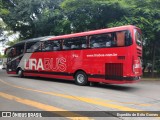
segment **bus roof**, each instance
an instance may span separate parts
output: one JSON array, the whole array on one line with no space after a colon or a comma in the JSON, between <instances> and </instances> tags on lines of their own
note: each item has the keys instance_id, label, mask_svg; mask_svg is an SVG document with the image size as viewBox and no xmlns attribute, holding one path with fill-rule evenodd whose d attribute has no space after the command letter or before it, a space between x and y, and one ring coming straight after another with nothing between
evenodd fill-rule
<instances>
[{"instance_id":1,"label":"bus roof","mask_svg":"<svg viewBox=\"0 0 160 120\"><path fill-rule=\"evenodd\" d=\"M23 40L19 42L14 45L13 46L27 42L33 42L46 40L50 38L53 38L55 36L46 36L42 37L34 38Z\"/></svg>"},{"instance_id":2,"label":"bus roof","mask_svg":"<svg viewBox=\"0 0 160 120\"><path fill-rule=\"evenodd\" d=\"M129 30L131 28L137 28L136 26L130 25L125 25L127 26L122 26L110 28L95 30L83 32L76 33L64 35L54 36L48 36L33 38L24 40L19 42L12 46L15 46L19 44L22 44L26 42L34 42L38 41L53 40L62 39L74 37L78 37L91 35L104 33L109 32L118 31L125 30Z\"/></svg>"},{"instance_id":3,"label":"bus roof","mask_svg":"<svg viewBox=\"0 0 160 120\"><path fill-rule=\"evenodd\" d=\"M57 36L50 38L49 39L49 40L53 40L62 39L73 37L78 37L90 35L99 34L109 32L118 31L125 30L129 30L131 28L138 28L136 26L130 25L125 25L127 26L122 26L110 28L103 29L95 30L84 32L70 34Z\"/></svg>"}]
</instances>

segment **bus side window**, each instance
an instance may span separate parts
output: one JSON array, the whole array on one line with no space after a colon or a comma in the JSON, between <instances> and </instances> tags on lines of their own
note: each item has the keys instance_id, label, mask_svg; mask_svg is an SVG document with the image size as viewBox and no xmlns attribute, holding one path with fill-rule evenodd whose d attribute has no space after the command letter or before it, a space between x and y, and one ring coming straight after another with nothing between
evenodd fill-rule
<instances>
[{"instance_id":1,"label":"bus side window","mask_svg":"<svg viewBox=\"0 0 160 120\"><path fill-rule=\"evenodd\" d=\"M135 33L135 39L138 46L142 46L142 37L138 31L136 29L134 33Z\"/></svg>"},{"instance_id":2,"label":"bus side window","mask_svg":"<svg viewBox=\"0 0 160 120\"><path fill-rule=\"evenodd\" d=\"M22 54L23 54L24 50L24 44L18 44L14 46L13 46L11 50L12 57L16 57Z\"/></svg>"},{"instance_id":3,"label":"bus side window","mask_svg":"<svg viewBox=\"0 0 160 120\"><path fill-rule=\"evenodd\" d=\"M44 43L42 43L42 51L52 51L53 49L52 45L52 41L44 41Z\"/></svg>"},{"instance_id":4,"label":"bus side window","mask_svg":"<svg viewBox=\"0 0 160 120\"><path fill-rule=\"evenodd\" d=\"M66 39L63 41L63 48L64 50L73 49L74 50L75 49L79 50L77 49L82 49L87 48L87 41L86 37L78 37L74 38Z\"/></svg>"},{"instance_id":5,"label":"bus side window","mask_svg":"<svg viewBox=\"0 0 160 120\"><path fill-rule=\"evenodd\" d=\"M111 33L107 33L109 34L105 34L105 36L103 38L104 42L105 41L104 45L106 45L103 47L112 47L113 46L113 42Z\"/></svg>"},{"instance_id":6,"label":"bus side window","mask_svg":"<svg viewBox=\"0 0 160 120\"><path fill-rule=\"evenodd\" d=\"M57 41L52 41L52 46L54 51L60 50L61 48L61 41L59 40L55 40Z\"/></svg>"},{"instance_id":7,"label":"bus side window","mask_svg":"<svg viewBox=\"0 0 160 120\"><path fill-rule=\"evenodd\" d=\"M111 36L112 38L111 34L101 34L97 35L91 36L90 41L90 47L93 48L98 48L111 47L112 45L112 41Z\"/></svg>"},{"instance_id":8,"label":"bus side window","mask_svg":"<svg viewBox=\"0 0 160 120\"><path fill-rule=\"evenodd\" d=\"M81 37L73 38L74 49L83 49L87 48L87 40L85 36L83 37Z\"/></svg>"},{"instance_id":9,"label":"bus side window","mask_svg":"<svg viewBox=\"0 0 160 120\"><path fill-rule=\"evenodd\" d=\"M69 50L71 46L70 47L69 39L65 39L64 41L63 39L63 44L62 49L67 50Z\"/></svg>"},{"instance_id":10,"label":"bus side window","mask_svg":"<svg viewBox=\"0 0 160 120\"><path fill-rule=\"evenodd\" d=\"M131 35L129 31L126 31L125 34L125 45L128 46L132 44L132 42Z\"/></svg>"},{"instance_id":11,"label":"bus side window","mask_svg":"<svg viewBox=\"0 0 160 120\"><path fill-rule=\"evenodd\" d=\"M40 43L41 42L35 43L37 42L28 42L26 46L26 52L29 53L35 52L38 47L39 47Z\"/></svg>"},{"instance_id":12,"label":"bus side window","mask_svg":"<svg viewBox=\"0 0 160 120\"><path fill-rule=\"evenodd\" d=\"M42 43L44 42L39 42L34 46L36 46L34 50L34 52L41 52L42 50Z\"/></svg>"},{"instance_id":13,"label":"bus side window","mask_svg":"<svg viewBox=\"0 0 160 120\"><path fill-rule=\"evenodd\" d=\"M99 42L98 44L97 37L95 36L91 36L90 39L90 47L93 48L98 48L99 46Z\"/></svg>"},{"instance_id":14,"label":"bus side window","mask_svg":"<svg viewBox=\"0 0 160 120\"><path fill-rule=\"evenodd\" d=\"M87 39L84 35L84 37L80 37L76 38L75 42L76 40L76 45L79 47L76 49L83 49L87 48Z\"/></svg>"}]
</instances>

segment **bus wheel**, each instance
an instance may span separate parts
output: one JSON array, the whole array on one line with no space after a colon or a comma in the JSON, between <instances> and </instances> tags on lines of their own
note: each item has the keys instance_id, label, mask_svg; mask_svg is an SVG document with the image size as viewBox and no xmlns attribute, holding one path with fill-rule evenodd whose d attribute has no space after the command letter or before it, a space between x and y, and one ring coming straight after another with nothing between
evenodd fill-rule
<instances>
[{"instance_id":1,"label":"bus wheel","mask_svg":"<svg viewBox=\"0 0 160 120\"><path fill-rule=\"evenodd\" d=\"M23 77L24 75L23 74L23 70L21 69L18 70L18 75L19 77Z\"/></svg>"},{"instance_id":2,"label":"bus wheel","mask_svg":"<svg viewBox=\"0 0 160 120\"><path fill-rule=\"evenodd\" d=\"M87 85L88 81L88 77L87 77L86 73L82 72L84 71L80 71L76 73L75 78L75 83L82 86L85 85Z\"/></svg>"}]
</instances>

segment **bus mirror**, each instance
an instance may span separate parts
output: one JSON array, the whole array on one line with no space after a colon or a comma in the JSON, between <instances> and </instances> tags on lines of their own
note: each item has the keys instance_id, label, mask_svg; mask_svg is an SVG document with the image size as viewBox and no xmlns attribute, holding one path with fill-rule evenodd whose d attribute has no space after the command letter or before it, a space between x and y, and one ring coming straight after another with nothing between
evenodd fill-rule
<instances>
[{"instance_id":1,"label":"bus mirror","mask_svg":"<svg viewBox=\"0 0 160 120\"><path fill-rule=\"evenodd\" d=\"M4 55L8 55L11 51L11 48L9 47L4 50Z\"/></svg>"},{"instance_id":2,"label":"bus mirror","mask_svg":"<svg viewBox=\"0 0 160 120\"><path fill-rule=\"evenodd\" d=\"M4 51L4 55L8 54L6 53L8 49L7 47Z\"/></svg>"},{"instance_id":3,"label":"bus mirror","mask_svg":"<svg viewBox=\"0 0 160 120\"><path fill-rule=\"evenodd\" d=\"M11 48L11 52L12 56L15 56L16 55L16 51L15 48Z\"/></svg>"}]
</instances>

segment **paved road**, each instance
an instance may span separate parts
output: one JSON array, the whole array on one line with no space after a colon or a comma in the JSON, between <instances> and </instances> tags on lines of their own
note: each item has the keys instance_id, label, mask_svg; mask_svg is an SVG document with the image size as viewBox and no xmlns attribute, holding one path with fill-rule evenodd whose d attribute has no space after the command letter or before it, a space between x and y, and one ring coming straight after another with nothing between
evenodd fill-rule
<instances>
[{"instance_id":1,"label":"paved road","mask_svg":"<svg viewBox=\"0 0 160 120\"><path fill-rule=\"evenodd\" d=\"M108 111L106 112L113 111L160 111L160 81L142 81L138 83L134 84L118 85L106 85L102 84L95 86L78 86L73 83L75 82L69 81L52 79L40 78L33 78L29 77L25 78L19 78L14 75L7 75L4 70L0 70L0 111L70 111L69 116L54 118L55 119L74 119L78 120L82 119L105 119L107 118L101 117L93 117L99 114L96 112L90 113L94 116L91 118L85 117L84 113L80 112L75 113L71 111ZM146 117L114 117L106 117L110 120L132 120L137 119L142 120L152 120L160 118ZM83 116L79 118L74 117L70 117L73 115ZM61 112L58 113L58 115L63 116ZM45 119L54 119L52 118L46 117ZM16 120L18 118L12 118Z\"/></svg>"}]
</instances>

